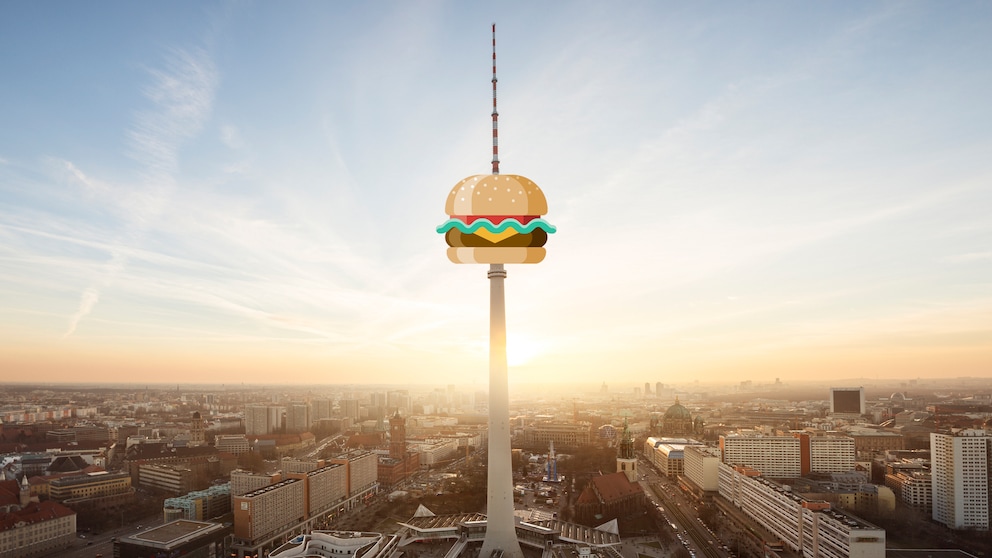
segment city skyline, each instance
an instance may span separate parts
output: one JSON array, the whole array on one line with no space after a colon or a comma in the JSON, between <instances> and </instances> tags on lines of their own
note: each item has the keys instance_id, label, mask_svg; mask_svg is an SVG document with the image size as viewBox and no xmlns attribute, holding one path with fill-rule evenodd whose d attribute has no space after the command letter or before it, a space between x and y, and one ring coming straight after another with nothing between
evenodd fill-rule
<instances>
[{"instance_id":1,"label":"city skyline","mask_svg":"<svg viewBox=\"0 0 992 558\"><path fill-rule=\"evenodd\" d=\"M449 263L435 226L444 220L444 195L464 176L487 172L491 153L490 24L499 26L500 171L529 176L548 194L548 218L558 229L541 266L506 266L509 383L710 382L992 376L992 223L986 214L992 200L987 62L992 5L980 3L689 5L643 2L617 8L593 3L480 6L447 2L365 5L307 3L280 5L224 3L163 5L7 5L0 9L0 76L0 368L8 382L207 383L216 384L423 383L487 384L486 270Z\"/></svg>"}]
</instances>

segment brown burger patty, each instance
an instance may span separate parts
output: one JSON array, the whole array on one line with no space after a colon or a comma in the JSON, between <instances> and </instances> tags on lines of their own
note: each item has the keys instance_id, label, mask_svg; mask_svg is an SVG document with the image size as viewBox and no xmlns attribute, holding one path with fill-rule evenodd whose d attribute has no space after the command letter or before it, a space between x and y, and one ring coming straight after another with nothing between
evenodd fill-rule
<instances>
[{"instance_id":1,"label":"brown burger patty","mask_svg":"<svg viewBox=\"0 0 992 558\"><path fill-rule=\"evenodd\" d=\"M526 234L516 234L496 243L491 242L484 238L474 234L466 234L454 228L448 231L445 235L445 239L448 245L452 247L540 247L544 246L547 240L547 233L543 230L539 228L535 228L533 232Z\"/></svg>"}]
</instances>

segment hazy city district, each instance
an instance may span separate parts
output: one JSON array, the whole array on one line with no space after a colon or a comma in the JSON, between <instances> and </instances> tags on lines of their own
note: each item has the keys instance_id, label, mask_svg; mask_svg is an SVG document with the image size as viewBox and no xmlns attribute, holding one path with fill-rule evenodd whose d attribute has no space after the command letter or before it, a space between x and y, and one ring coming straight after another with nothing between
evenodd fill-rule
<instances>
[{"instance_id":1,"label":"hazy city district","mask_svg":"<svg viewBox=\"0 0 992 558\"><path fill-rule=\"evenodd\" d=\"M486 528L487 393L452 386L68 386L6 385L2 387L0 446L0 557L293 556L352 556L356 558L476 556ZM986 379L922 380L889 383L830 385L744 382L726 386L648 382L635 387L602 385L597 389L519 389L511 393L513 492L517 537L526 556L674 557L843 556L982 556L992 545L989 521L992 465L992 383Z\"/></svg>"}]
</instances>

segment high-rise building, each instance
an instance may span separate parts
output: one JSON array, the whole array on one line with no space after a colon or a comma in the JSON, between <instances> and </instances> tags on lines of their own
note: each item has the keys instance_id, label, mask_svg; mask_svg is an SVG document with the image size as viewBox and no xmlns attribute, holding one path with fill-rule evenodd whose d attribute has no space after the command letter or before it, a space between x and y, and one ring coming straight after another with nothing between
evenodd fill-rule
<instances>
[{"instance_id":1,"label":"high-rise building","mask_svg":"<svg viewBox=\"0 0 992 558\"><path fill-rule=\"evenodd\" d=\"M245 423L246 435L250 436L257 435L265 435L282 432L282 416L285 410L284 407L260 405L250 405L245 408Z\"/></svg>"},{"instance_id":2,"label":"high-rise building","mask_svg":"<svg viewBox=\"0 0 992 558\"><path fill-rule=\"evenodd\" d=\"M853 388L830 388L830 412L833 414L840 414L863 415L866 411L865 396L863 387L855 387Z\"/></svg>"},{"instance_id":3,"label":"high-rise building","mask_svg":"<svg viewBox=\"0 0 992 558\"><path fill-rule=\"evenodd\" d=\"M360 410L359 401L356 399L341 399L339 403L342 415L352 419L356 422L360 419Z\"/></svg>"},{"instance_id":4,"label":"high-rise building","mask_svg":"<svg viewBox=\"0 0 992 558\"><path fill-rule=\"evenodd\" d=\"M992 483L992 436L983 430L967 429L952 434L930 433L931 448L932 519L953 529L990 530L990 503Z\"/></svg>"},{"instance_id":5,"label":"high-rise building","mask_svg":"<svg viewBox=\"0 0 992 558\"><path fill-rule=\"evenodd\" d=\"M286 407L286 433L299 433L309 431L312 425L311 409L309 403L292 403Z\"/></svg>"},{"instance_id":6,"label":"high-rise building","mask_svg":"<svg viewBox=\"0 0 992 558\"><path fill-rule=\"evenodd\" d=\"M332 414L332 402L328 399L316 399L311 402L312 410L312 416L313 422L319 421L319 420L331 418Z\"/></svg>"},{"instance_id":7,"label":"high-rise building","mask_svg":"<svg viewBox=\"0 0 992 558\"><path fill-rule=\"evenodd\" d=\"M395 390L387 392L387 398L386 405L389 410L398 410L406 412L410 411L410 398L408 390Z\"/></svg>"}]
</instances>

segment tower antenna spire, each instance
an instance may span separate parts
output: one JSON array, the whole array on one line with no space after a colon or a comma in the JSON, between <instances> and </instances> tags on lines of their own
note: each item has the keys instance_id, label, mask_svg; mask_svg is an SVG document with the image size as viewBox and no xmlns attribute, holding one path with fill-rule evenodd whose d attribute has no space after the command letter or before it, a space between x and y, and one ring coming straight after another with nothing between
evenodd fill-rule
<instances>
[{"instance_id":1,"label":"tower antenna spire","mask_svg":"<svg viewBox=\"0 0 992 558\"><path fill-rule=\"evenodd\" d=\"M493 51L492 56L492 77L493 99L492 121L493 129L493 147L492 170L492 174L499 175L498 140L498 123L497 100L496 52L496 37L495 22L492 25L492 47Z\"/></svg>"}]
</instances>

